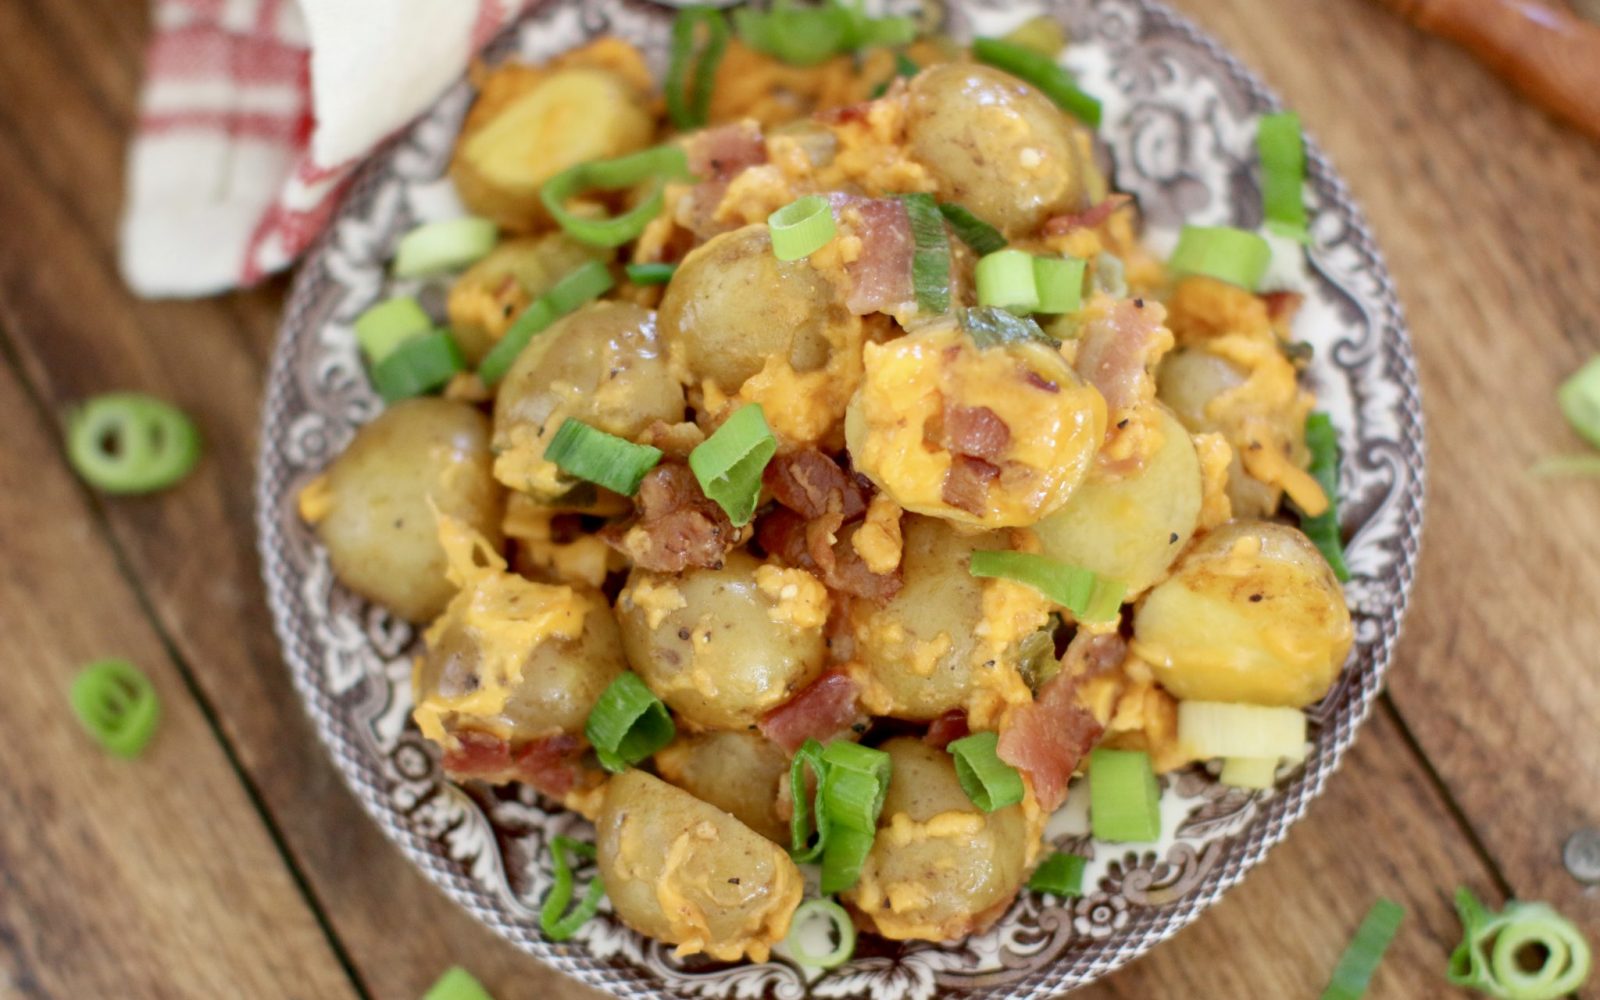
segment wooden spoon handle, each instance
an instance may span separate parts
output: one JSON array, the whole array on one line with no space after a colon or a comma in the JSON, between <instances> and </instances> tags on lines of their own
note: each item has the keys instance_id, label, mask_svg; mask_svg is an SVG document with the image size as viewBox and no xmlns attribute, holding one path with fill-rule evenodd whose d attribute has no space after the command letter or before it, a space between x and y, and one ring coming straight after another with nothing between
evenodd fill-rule
<instances>
[{"instance_id":1,"label":"wooden spoon handle","mask_svg":"<svg viewBox=\"0 0 1600 1000\"><path fill-rule=\"evenodd\" d=\"M1600 139L1600 27L1573 15L1568 9L1529 0L1379 0L1424 30L1459 44L1536 103L1595 137Z\"/></svg>"}]
</instances>

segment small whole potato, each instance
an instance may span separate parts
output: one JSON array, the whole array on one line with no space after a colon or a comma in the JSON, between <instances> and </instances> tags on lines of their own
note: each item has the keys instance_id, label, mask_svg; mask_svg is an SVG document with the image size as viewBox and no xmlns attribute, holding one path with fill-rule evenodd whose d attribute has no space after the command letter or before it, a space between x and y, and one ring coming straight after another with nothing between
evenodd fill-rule
<instances>
[{"instance_id":1,"label":"small whole potato","mask_svg":"<svg viewBox=\"0 0 1600 1000\"><path fill-rule=\"evenodd\" d=\"M878 934L894 940L950 941L987 928L1011 903L1027 877L1030 858L1037 853L1039 830L1031 828L1020 803L986 814L979 810L962 790L950 755L915 738L901 736L882 745L891 760L891 778L872 851L863 866L859 884L842 896L867 919Z\"/></svg>"},{"instance_id":2,"label":"small whole potato","mask_svg":"<svg viewBox=\"0 0 1600 1000\"><path fill-rule=\"evenodd\" d=\"M646 684L686 721L698 728L743 730L755 725L764 713L786 701L821 673L826 650L823 629L827 613L827 595L821 583L801 570L781 570L742 551L732 551L720 569L694 569L675 577L634 569L616 604L627 659ZM784 590L792 582L795 592L786 596Z\"/></svg>"},{"instance_id":3,"label":"small whole potato","mask_svg":"<svg viewBox=\"0 0 1600 1000\"><path fill-rule=\"evenodd\" d=\"M446 305L451 330L466 359L475 367L530 303L551 289L559 280L591 260L609 261L612 251L581 244L560 232L536 237L522 237L502 241L489 254L468 269L452 284Z\"/></svg>"},{"instance_id":4,"label":"small whole potato","mask_svg":"<svg viewBox=\"0 0 1600 1000\"><path fill-rule=\"evenodd\" d=\"M1072 122L1049 99L1029 85L997 69L969 63L951 63L924 70L909 83L907 137L910 156L930 170L936 182L940 199L959 203L989 223L1009 232L1034 231L1049 215L1080 209L1085 197L1084 173Z\"/></svg>"},{"instance_id":5,"label":"small whole potato","mask_svg":"<svg viewBox=\"0 0 1600 1000\"><path fill-rule=\"evenodd\" d=\"M1034 526L1043 554L1062 562L1091 570L1103 577L1125 583L1129 599L1149 588L1167 569L1187 545L1195 531L1202 502L1202 482L1199 460L1189 431L1162 406L1159 424L1161 443L1142 468L1130 475L1114 478L1093 470L1064 507Z\"/></svg>"},{"instance_id":6,"label":"small whole potato","mask_svg":"<svg viewBox=\"0 0 1600 1000\"><path fill-rule=\"evenodd\" d=\"M1153 667L1157 680L1176 698L1302 708L1324 695L1338 674L1354 640L1351 617L1337 578L1315 546L1298 529L1267 521L1236 520L1204 536L1182 558L1171 576L1150 591L1135 616L1133 650Z\"/></svg>"},{"instance_id":7,"label":"small whole potato","mask_svg":"<svg viewBox=\"0 0 1600 1000\"><path fill-rule=\"evenodd\" d=\"M751 732L724 731L685 735L653 756L660 776L694 796L729 813L756 832L780 845L788 845L789 827L778 818L776 810L781 779L789 770L789 760L782 750L763 736Z\"/></svg>"},{"instance_id":8,"label":"small whole potato","mask_svg":"<svg viewBox=\"0 0 1600 1000\"><path fill-rule=\"evenodd\" d=\"M747 379L759 372L771 357L783 358L795 372L809 372L826 366L832 348L828 327L852 322L831 284L805 261L782 262L774 256L767 226L758 223L717 236L690 253L679 267L661 302L659 320L662 340L695 381L710 378L723 393L735 394Z\"/></svg>"},{"instance_id":9,"label":"small whole potato","mask_svg":"<svg viewBox=\"0 0 1600 1000\"><path fill-rule=\"evenodd\" d=\"M622 438L634 438L657 420L671 424L682 420L685 404L682 386L671 376L657 338L655 316L648 310L628 302L594 302L570 315L532 339L514 363L500 386L494 413L495 475L509 487L550 501L568 492L574 483L543 457L547 445L568 417Z\"/></svg>"},{"instance_id":10,"label":"small whole potato","mask_svg":"<svg viewBox=\"0 0 1600 1000\"><path fill-rule=\"evenodd\" d=\"M679 955L705 954L722 961L767 960L772 945L783 939L804 891L800 873L784 850L725 812L641 770L633 769L611 779L606 788L597 826L597 862L606 893L616 914L629 926L647 936L677 946Z\"/></svg>"},{"instance_id":11,"label":"small whole potato","mask_svg":"<svg viewBox=\"0 0 1600 1000\"><path fill-rule=\"evenodd\" d=\"M456 590L446 578L446 558L437 536L435 511L458 520L498 545L505 492L491 474L488 420L470 405L438 398L417 398L396 403L362 428L313 488L315 501L307 505L318 536L327 549L334 574L344 585L410 621L425 622L440 614Z\"/></svg>"}]
</instances>

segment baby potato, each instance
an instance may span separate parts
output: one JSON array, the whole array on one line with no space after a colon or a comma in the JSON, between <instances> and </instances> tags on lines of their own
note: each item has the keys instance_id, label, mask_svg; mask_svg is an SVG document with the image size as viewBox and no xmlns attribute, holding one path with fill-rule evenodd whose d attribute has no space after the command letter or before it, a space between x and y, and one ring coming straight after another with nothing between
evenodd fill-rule
<instances>
[{"instance_id":1,"label":"baby potato","mask_svg":"<svg viewBox=\"0 0 1600 1000\"><path fill-rule=\"evenodd\" d=\"M783 846L788 844L789 826L778 819L776 810L780 781L789 769L789 760L782 750L764 736L748 732L725 731L695 734L683 737L654 755L655 766L663 778L700 799L733 815L754 831Z\"/></svg>"},{"instance_id":2,"label":"baby potato","mask_svg":"<svg viewBox=\"0 0 1600 1000\"><path fill-rule=\"evenodd\" d=\"M1266 517L1278 510L1283 491L1250 476L1241 464L1236 434L1229 434L1209 408L1214 399L1243 385L1248 377L1241 368L1227 359L1198 347L1181 347L1168 354L1157 370L1158 398L1169 407L1192 434L1222 432L1234 449L1228 472L1227 492L1235 515L1241 517Z\"/></svg>"},{"instance_id":3,"label":"baby potato","mask_svg":"<svg viewBox=\"0 0 1600 1000\"><path fill-rule=\"evenodd\" d=\"M677 946L678 956L704 953L720 961L766 960L773 944L783 939L804 890L800 873L783 849L761 836L729 814L641 770L632 769L610 780L596 826L599 872L614 911L629 926L647 936Z\"/></svg>"},{"instance_id":4,"label":"baby potato","mask_svg":"<svg viewBox=\"0 0 1600 1000\"><path fill-rule=\"evenodd\" d=\"M949 63L925 70L911 81L908 92L907 139L910 156L928 168L935 179L940 199L959 203L993 225L1012 233L1032 232L1050 215L1082 208L1085 197L1084 173L1073 123L1048 98L1029 85L997 69L969 63Z\"/></svg>"},{"instance_id":5,"label":"baby potato","mask_svg":"<svg viewBox=\"0 0 1600 1000\"><path fill-rule=\"evenodd\" d=\"M447 303L448 321L457 342L470 363L476 366L532 300L547 292L557 281L590 260L610 260L610 251L581 244L560 232L537 237L522 237L504 241L459 277L451 288Z\"/></svg>"},{"instance_id":6,"label":"baby potato","mask_svg":"<svg viewBox=\"0 0 1600 1000\"><path fill-rule=\"evenodd\" d=\"M761 370L770 356L785 360L795 372L811 372L827 365L831 348L828 327L852 321L831 284L806 261L781 262L773 255L768 227L759 223L717 236L690 253L680 265L661 302L659 318L661 337L675 361L681 363L695 383L710 378L724 394L735 394L746 380Z\"/></svg>"},{"instance_id":7,"label":"baby potato","mask_svg":"<svg viewBox=\"0 0 1600 1000\"><path fill-rule=\"evenodd\" d=\"M350 444L314 486L317 493L315 531L327 549L335 576L348 587L413 623L431 620L443 610L456 589L446 578L446 558L437 536L435 512L455 518L498 544L505 492L492 478L488 420L470 405L438 398L416 398L394 404L357 432Z\"/></svg>"},{"instance_id":8,"label":"baby potato","mask_svg":"<svg viewBox=\"0 0 1600 1000\"><path fill-rule=\"evenodd\" d=\"M514 363L500 386L494 413L495 474L505 485L547 500L567 493L574 483L543 457L547 446L566 418L574 418L618 437L633 438L657 420L672 424L682 420L685 404L682 386L670 375L657 338L654 313L634 304L610 301L590 303L533 338Z\"/></svg>"},{"instance_id":9,"label":"baby potato","mask_svg":"<svg viewBox=\"0 0 1600 1000\"><path fill-rule=\"evenodd\" d=\"M1135 615L1133 650L1152 667L1159 682L1176 698L1295 707L1308 705L1326 693L1340 671L1353 642L1352 620L1338 581L1317 548L1297 529L1267 521L1235 520L1204 536L1183 556L1172 576L1152 589Z\"/></svg>"},{"instance_id":10,"label":"baby potato","mask_svg":"<svg viewBox=\"0 0 1600 1000\"><path fill-rule=\"evenodd\" d=\"M627 659L648 686L691 725L702 728L742 730L754 725L765 712L786 701L821 673L826 646L822 630L827 616L827 593L820 581L801 570L784 570L737 550L729 553L720 569L694 569L674 578L635 568L616 604Z\"/></svg>"},{"instance_id":11,"label":"baby potato","mask_svg":"<svg viewBox=\"0 0 1600 1000\"><path fill-rule=\"evenodd\" d=\"M985 929L1007 908L1027 877L1029 861L1037 851L1039 830L1031 828L1019 803L985 815L972 803L960 786L950 754L909 736L890 740L881 747L890 755L892 773L874 845L862 869L860 882L842 896L866 918L878 934L896 940L950 941Z\"/></svg>"},{"instance_id":12,"label":"baby potato","mask_svg":"<svg viewBox=\"0 0 1600 1000\"><path fill-rule=\"evenodd\" d=\"M1047 557L1092 570L1104 577L1125 583L1129 599L1149 588L1182 552L1196 530L1202 499L1202 480L1199 460L1189 431L1164 407L1159 407L1160 445L1141 469L1125 477L1112 477L1093 470L1064 507L1033 527Z\"/></svg>"},{"instance_id":13,"label":"baby potato","mask_svg":"<svg viewBox=\"0 0 1600 1000\"><path fill-rule=\"evenodd\" d=\"M612 158L644 148L652 138L654 125L634 87L619 74L595 67L575 66L551 71L511 65L492 70L482 82L480 94L464 124L449 171L463 202L475 214L489 218L511 231L530 231L545 215L537 195L544 182L561 171L584 162Z\"/></svg>"}]
</instances>

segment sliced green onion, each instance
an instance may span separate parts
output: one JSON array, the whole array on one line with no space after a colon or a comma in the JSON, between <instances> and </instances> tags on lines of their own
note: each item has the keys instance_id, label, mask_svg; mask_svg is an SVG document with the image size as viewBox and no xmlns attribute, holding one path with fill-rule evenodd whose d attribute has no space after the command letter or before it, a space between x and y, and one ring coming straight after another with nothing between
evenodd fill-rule
<instances>
[{"instance_id":1,"label":"sliced green onion","mask_svg":"<svg viewBox=\"0 0 1600 1000\"><path fill-rule=\"evenodd\" d=\"M1005 249L982 257L976 265L976 286L979 305L1004 309L1017 313L1031 313L1037 310L1039 303L1032 256L1026 252L1014 249Z\"/></svg>"},{"instance_id":2,"label":"sliced green onion","mask_svg":"<svg viewBox=\"0 0 1600 1000\"><path fill-rule=\"evenodd\" d=\"M792 261L802 259L826 245L834 238L837 230L831 207L822 195L806 195L771 213L767 218L774 255L781 261Z\"/></svg>"},{"instance_id":3,"label":"sliced green onion","mask_svg":"<svg viewBox=\"0 0 1600 1000\"><path fill-rule=\"evenodd\" d=\"M675 736L675 726L666 707L635 673L623 672L606 688L589 714L585 727L585 733L602 765L612 773L621 773L668 744Z\"/></svg>"},{"instance_id":4,"label":"sliced green onion","mask_svg":"<svg viewBox=\"0 0 1600 1000\"><path fill-rule=\"evenodd\" d=\"M726 20L719 10L709 7L691 7L680 10L672 26L670 62L664 85L669 116L679 130L699 128L707 123L716 70L724 54L730 33ZM697 54L695 50L697 42L696 33L704 25L706 42ZM691 62L694 74L690 80Z\"/></svg>"},{"instance_id":5,"label":"sliced green onion","mask_svg":"<svg viewBox=\"0 0 1600 1000\"><path fill-rule=\"evenodd\" d=\"M497 236L497 226L490 220L469 216L423 224L409 231L399 241L392 269L395 276L401 278L425 277L463 268L487 255L494 247Z\"/></svg>"},{"instance_id":6,"label":"sliced green onion","mask_svg":"<svg viewBox=\"0 0 1600 1000\"><path fill-rule=\"evenodd\" d=\"M590 260L566 275L521 313L480 363L478 374L486 386L493 386L502 379L531 339L559 319L610 290L615 282L608 267L603 262Z\"/></svg>"},{"instance_id":7,"label":"sliced green onion","mask_svg":"<svg viewBox=\"0 0 1600 1000\"><path fill-rule=\"evenodd\" d=\"M978 217L962 206L954 203L940 203L939 209L958 237L980 256L991 254L1007 247L1007 242L999 230Z\"/></svg>"},{"instance_id":8,"label":"sliced green onion","mask_svg":"<svg viewBox=\"0 0 1600 1000\"><path fill-rule=\"evenodd\" d=\"M1175 275L1203 275L1254 291L1265 274L1271 259L1270 245L1258 234L1224 226L1208 227L1185 225L1181 232L1178 244L1169 261L1169 267Z\"/></svg>"},{"instance_id":9,"label":"sliced green onion","mask_svg":"<svg viewBox=\"0 0 1600 1000\"><path fill-rule=\"evenodd\" d=\"M1570 921L1545 903L1513 901L1500 913L1491 913L1465 886L1457 889L1456 903L1463 926L1463 941L1452 954L1447 978L1451 983L1506 1000L1555 1000L1577 991L1588 980L1592 967L1592 951L1581 931ZM1537 965L1524 966L1525 957L1539 956Z\"/></svg>"},{"instance_id":10,"label":"sliced green onion","mask_svg":"<svg viewBox=\"0 0 1600 1000\"><path fill-rule=\"evenodd\" d=\"M423 996L422 1000L494 1000L487 990L466 970L458 965L447 970Z\"/></svg>"},{"instance_id":11,"label":"sliced green onion","mask_svg":"<svg viewBox=\"0 0 1600 1000\"><path fill-rule=\"evenodd\" d=\"M659 463L663 453L654 447L636 444L597 429L573 418L567 418L547 446L544 457L570 476L601 486L626 496L633 496L645 475Z\"/></svg>"},{"instance_id":12,"label":"sliced green onion","mask_svg":"<svg viewBox=\"0 0 1600 1000\"><path fill-rule=\"evenodd\" d=\"M1092 832L1097 840L1146 843L1158 840L1161 834L1160 793L1148 753L1141 751L1117 750L1102 747L1091 751L1089 767Z\"/></svg>"},{"instance_id":13,"label":"sliced green onion","mask_svg":"<svg viewBox=\"0 0 1600 1000\"><path fill-rule=\"evenodd\" d=\"M1600 355L1584 365L1581 369L1562 384L1557 395L1561 410L1572 427L1589 442L1600 448Z\"/></svg>"},{"instance_id":14,"label":"sliced green onion","mask_svg":"<svg viewBox=\"0 0 1600 1000\"><path fill-rule=\"evenodd\" d=\"M614 159L578 164L545 181L540 193L541 202L561 228L579 242L601 247L616 247L638 236L649 222L659 215L664 202L663 188L668 181L691 179L684 150L676 145L663 145ZM632 187L650 181L649 193L633 208L611 218L592 218L574 214L565 207L568 200L582 193L597 190L615 191Z\"/></svg>"},{"instance_id":15,"label":"sliced green onion","mask_svg":"<svg viewBox=\"0 0 1600 1000\"><path fill-rule=\"evenodd\" d=\"M1058 21L1047 15L1038 15L1024 22L1007 33L1002 40L1038 53L1053 60L1065 49L1067 40L1065 30Z\"/></svg>"},{"instance_id":16,"label":"sliced green onion","mask_svg":"<svg viewBox=\"0 0 1600 1000\"><path fill-rule=\"evenodd\" d=\"M827 766L822 761L823 747L817 740L809 737L792 758L790 768L790 789L792 803L790 855L796 863L810 863L820 859L825 848L828 834L822 803L822 788ZM812 797L806 793L805 770L808 765L817 783L815 818L816 842L812 843Z\"/></svg>"},{"instance_id":17,"label":"sliced green onion","mask_svg":"<svg viewBox=\"0 0 1600 1000\"><path fill-rule=\"evenodd\" d=\"M830 895L845 891L853 887L859 882L860 872L875 842L875 831L865 832L841 826L830 826L827 842L822 857L820 880L821 892Z\"/></svg>"},{"instance_id":18,"label":"sliced green onion","mask_svg":"<svg viewBox=\"0 0 1600 1000\"><path fill-rule=\"evenodd\" d=\"M972 553L968 570L974 577L1007 579L1030 586L1073 613L1081 622L1108 622L1116 616L1126 592L1124 583L1104 579L1087 569L1058 562L1042 555L1005 551L981 550Z\"/></svg>"},{"instance_id":19,"label":"sliced green onion","mask_svg":"<svg viewBox=\"0 0 1600 1000\"><path fill-rule=\"evenodd\" d=\"M751 521L761 489L762 472L777 450L777 443L765 420L761 405L752 403L740 407L709 437L690 452L688 462L704 494L722 508L734 525L743 526Z\"/></svg>"},{"instance_id":20,"label":"sliced green onion","mask_svg":"<svg viewBox=\"0 0 1600 1000\"><path fill-rule=\"evenodd\" d=\"M978 61L1014 75L1037 88L1064 110L1092 128L1101 124L1102 110L1100 101L1079 89L1070 74L1051 57L1019 44L998 39L980 38L973 41L972 54Z\"/></svg>"},{"instance_id":21,"label":"sliced green onion","mask_svg":"<svg viewBox=\"0 0 1600 1000\"><path fill-rule=\"evenodd\" d=\"M182 411L160 399L140 393L112 393L91 398L68 416L67 436L67 458L79 476L96 489L109 494L142 494L170 487L188 474L199 460L201 446L199 433L193 422Z\"/></svg>"},{"instance_id":22,"label":"sliced green onion","mask_svg":"<svg viewBox=\"0 0 1600 1000\"><path fill-rule=\"evenodd\" d=\"M745 44L790 65L813 66L837 55L871 47L905 45L916 37L916 23L908 17L870 18L856 5L828 0L822 6L797 8L786 2L776 4L765 12L742 6L733 13L735 27Z\"/></svg>"},{"instance_id":23,"label":"sliced green onion","mask_svg":"<svg viewBox=\"0 0 1600 1000\"><path fill-rule=\"evenodd\" d=\"M1031 890L1063 897L1076 897L1082 894L1082 882L1087 862L1083 857L1056 851L1040 864L1027 884Z\"/></svg>"},{"instance_id":24,"label":"sliced green onion","mask_svg":"<svg viewBox=\"0 0 1600 1000\"><path fill-rule=\"evenodd\" d=\"M1080 308L1087 261L1075 258L1055 258L1042 256L1033 258L1034 276L1038 301L1035 312L1055 315L1075 312Z\"/></svg>"},{"instance_id":25,"label":"sliced green onion","mask_svg":"<svg viewBox=\"0 0 1600 1000\"><path fill-rule=\"evenodd\" d=\"M1404 916L1404 908L1390 900L1381 898L1373 904L1335 967L1330 983L1322 995L1322 1000L1359 1000L1366 992L1373 976L1396 932Z\"/></svg>"},{"instance_id":26,"label":"sliced green onion","mask_svg":"<svg viewBox=\"0 0 1600 1000\"><path fill-rule=\"evenodd\" d=\"M554 872L553 884L541 907L540 914L540 928L548 939L559 942L569 940L581 926L594 916L605 893L604 885L598 877L591 880L578 904L570 912L566 911L574 894L574 876L568 853L592 862L597 857L594 845L557 835L550 840Z\"/></svg>"},{"instance_id":27,"label":"sliced green onion","mask_svg":"<svg viewBox=\"0 0 1600 1000\"><path fill-rule=\"evenodd\" d=\"M1304 759L1307 736L1307 722L1304 713L1295 708L1193 700L1184 700L1178 704L1177 738L1180 745L1195 759L1228 758Z\"/></svg>"},{"instance_id":28,"label":"sliced green onion","mask_svg":"<svg viewBox=\"0 0 1600 1000\"><path fill-rule=\"evenodd\" d=\"M1263 116L1258 126L1256 145L1261 168L1263 214L1268 229L1281 235L1304 243L1309 242L1308 219L1302 192L1306 169L1306 161L1301 124L1297 114L1285 112Z\"/></svg>"},{"instance_id":29,"label":"sliced green onion","mask_svg":"<svg viewBox=\"0 0 1600 1000\"><path fill-rule=\"evenodd\" d=\"M889 780L890 763L886 753L839 740L824 749L815 739L808 739L791 760L790 779L792 806L790 854L797 863L821 862L822 891L830 895L855 886L862 866L873 845L877 823ZM805 769L808 765L816 777L815 816L816 840L812 841L812 802L806 793Z\"/></svg>"},{"instance_id":30,"label":"sliced green onion","mask_svg":"<svg viewBox=\"0 0 1600 1000\"><path fill-rule=\"evenodd\" d=\"M998 735L991 731L977 733L951 742L947 748L953 759L958 779L969 799L982 811L988 813L1021 802L1024 796L1024 787L1021 776L1017 770L999 759L997 752Z\"/></svg>"},{"instance_id":31,"label":"sliced green onion","mask_svg":"<svg viewBox=\"0 0 1600 1000\"><path fill-rule=\"evenodd\" d=\"M1350 575L1344 556L1338 513L1338 473L1340 457L1336 431L1326 413L1315 412L1308 415L1305 427L1305 442L1311 454L1310 474L1320 485L1328 501L1328 508L1313 518L1300 513L1301 530L1317 547L1341 582L1349 581Z\"/></svg>"},{"instance_id":32,"label":"sliced green onion","mask_svg":"<svg viewBox=\"0 0 1600 1000\"><path fill-rule=\"evenodd\" d=\"M1280 757L1230 757L1225 759L1218 780L1224 786L1256 790L1264 790L1274 786Z\"/></svg>"},{"instance_id":33,"label":"sliced green onion","mask_svg":"<svg viewBox=\"0 0 1600 1000\"><path fill-rule=\"evenodd\" d=\"M678 265L674 263L638 263L625 265L624 269L629 281L636 285L646 286L668 284L672 278Z\"/></svg>"},{"instance_id":34,"label":"sliced green onion","mask_svg":"<svg viewBox=\"0 0 1600 1000\"><path fill-rule=\"evenodd\" d=\"M790 955L798 964L824 969L836 967L848 961L853 956L856 940L856 930L848 912L835 901L823 899L814 899L803 902L794 912L786 941Z\"/></svg>"},{"instance_id":35,"label":"sliced green onion","mask_svg":"<svg viewBox=\"0 0 1600 1000\"><path fill-rule=\"evenodd\" d=\"M1018 316L1001 308L990 306L979 306L959 310L958 320L962 329L973 341L976 346L982 349L1016 343L1036 342L1054 347L1057 343L1045 333L1035 321L1030 318Z\"/></svg>"},{"instance_id":36,"label":"sliced green onion","mask_svg":"<svg viewBox=\"0 0 1600 1000\"><path fill-rule=\"evenodd\" d=\"M160 717L159 699L149 678L127 660L109 659L92 663L83 669L74 680L69 692L69 702L82 727L108 752L125 759L138 758L153 736Z\"/></svg>"},{"instance_id":37,"label":"sliced green onion","mask_svg":"<svg viewBox=\"0 0 1600 1000\"><path fill-rule=\"evenodd\" d=\"M431 392L442 387L457 373L466 369L465 359L451 334L444 330L408 340L371 368L372 381L381 396L390 403Z\"/></svg>"},{"instance_id":38,"label":"sliced green onion","mask_svg":"<svg viewBox=\"0 0 1600 1000\"><path fill-rule=\"evenodd\" d=\"M822 783L821 803L831 829L846 828L867 833L875 831L890 779L890 759L887 753L842 740L830 744L821 754L825 772Z\"/></svg>"},{"instance_id":39,"label":"sliced green onion","mask_svg":"<svg viewBox=\"0 0 1600 1000\"><path fill-rule=\"evenodd\" d=\"M404 342L432 331L433 321L413 297L401 296L383 301L364 311L354 322L354 330L359 345L370 365L382 361Z\"/></svg>"},{"instance_id":40,"label":"sliced green onion","mask_svg":"<svg viewBox=\"0 0 1600 1000\"><path fill-rule=\"evenodd\" d=\"M912 282L918 310L933 315L946 313L950 306L950 249L943 217L935 200L927 193L902 195L909 219L914 246L912 262Z\"/></svg>"}]
</instances>

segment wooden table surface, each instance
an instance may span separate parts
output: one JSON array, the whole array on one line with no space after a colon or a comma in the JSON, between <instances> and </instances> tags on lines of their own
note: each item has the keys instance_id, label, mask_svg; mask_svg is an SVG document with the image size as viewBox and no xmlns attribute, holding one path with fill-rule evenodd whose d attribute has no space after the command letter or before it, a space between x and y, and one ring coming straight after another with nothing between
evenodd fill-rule
<instances>
[{"instance_id":1,"label":"wooden table surface","mask_svg":"<svg viewBox=\"0 0 1600 1000\"><path fill-rule=\"evenodd\" d=\"M286 283L198 302L138 302L121 285L114 261L125 143L134 120L147 12L136 0L0 0L0 601L0 997L416 997L448 965L472 968L500 999L594 996L503 943L454 906L385 841L326 760L294 693L270 627L254 550L252 483L259 399ZM1325 796L1268 861L1186 932L1080 996L1087 998L1315 998L1365 908L1380 894L1403 902L1409 915L1370 995L1389 998L1451 997L1441 973L1458 932L1449 895L1462 882L1496 902L1511 894L1554 901L1600 943L1600 889L1582 887L1561 866L1564 838L1600 817L1600 482L1535 480L1525 470L1540 456L1579 448L1552 403L1558 380L1600 349L1600 148L1524 105L1463 54L1414 32L1366 0L1183 0L1179 3L1276 86L1334 157L1369 214L1407 307L1424 381L1430 465L1426 545L1413 605L1386 696ZM114 388L138 388L173 399L197 417L209 445L198 473L154 499L106 500L83 489L61 457L60 416L73 401ZM137 764L97 753L71 722L64 693L78 665L105 654L133 658L154 678L166 711L159 737Z\"/></svg>"}]
</instances>

